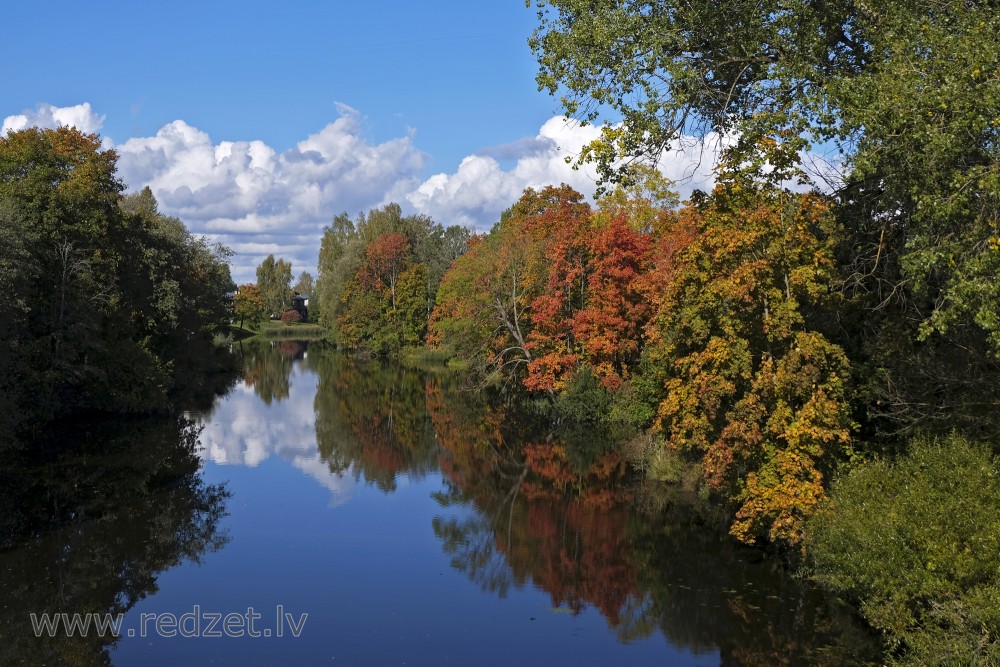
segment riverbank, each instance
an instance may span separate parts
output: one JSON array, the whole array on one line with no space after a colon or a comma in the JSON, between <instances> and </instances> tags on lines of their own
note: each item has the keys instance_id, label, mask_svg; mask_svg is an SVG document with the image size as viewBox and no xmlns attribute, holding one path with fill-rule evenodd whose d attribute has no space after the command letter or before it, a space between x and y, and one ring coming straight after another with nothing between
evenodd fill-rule
<instances>
[{"instance_id":1,"label":"riverbank","mask_svg":"<svg viewBox=\"0 0 1000 667\"><path fill-rule=\"evenodd\" d=\"M230 334L234 341L243 341L252 339L318 340L327 339L329 335L329 330L319 324L311 323L287 323L276 321L263 322L257 330L247 327L243 327L234 324L230 326Z\"/></svg>"}]
</instances>

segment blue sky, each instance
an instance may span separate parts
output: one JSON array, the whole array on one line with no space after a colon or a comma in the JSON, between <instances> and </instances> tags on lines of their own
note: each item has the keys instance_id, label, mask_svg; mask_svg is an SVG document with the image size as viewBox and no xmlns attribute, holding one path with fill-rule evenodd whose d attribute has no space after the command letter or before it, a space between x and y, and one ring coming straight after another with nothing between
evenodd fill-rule
<instances>
[{"instance_id":1,"label":"blue sky","mask_svg":"<svg viewBox=\"0 0 1000 667\"><path fill-rule=\"evenodd\" d=\"M5 38L0 48L8 64L0 97L3 132L30 125L70 124L101 133L120 154L119 173L130 188L152 187L164 212L181 217L192 230L237 249L233 275L239 281L253 280L253 267L270 252L293 260L295 271L313 271L323 224L342 211L353 213L398 200L407 212L425 213L442 223L487 229L525 187L567 181L588 195L594 190L590 173L570 170L564 162L597 132L564 122L555 99L536 89L536 64L526 42L538 19L522 0L394 2L120 2L74 3L58 0L41 4L17 3L4 8ZM679 175L691 162L679 159L674 169Z\"/></svg>"},{"instance_id":2,"label":"blue sky","mask_svg":"<svg viewBox=\"0 0 1000 667\"><path fill-rule=\"evenodd\" d=\"M282 151L310 132L318 131L335 117L334 102L346 103L364 113L373 140L396 136L412 127L438 169L448 169L477 147L504 143L536 129L556 111L556 101L536 90L534 61L526 42L536 22L535 13L518 0L504 0L479 3L433 0L426 2L173 2L169 3L79 2L16 3L4 9L5 41L9 63L18 55L19 65L7 69L1 98L6 116L44 101L60 107L86 101L107 118L103 130L116 141L147 134L180 117L219 140L260 139Z\"/></svg>"}]
</instances>

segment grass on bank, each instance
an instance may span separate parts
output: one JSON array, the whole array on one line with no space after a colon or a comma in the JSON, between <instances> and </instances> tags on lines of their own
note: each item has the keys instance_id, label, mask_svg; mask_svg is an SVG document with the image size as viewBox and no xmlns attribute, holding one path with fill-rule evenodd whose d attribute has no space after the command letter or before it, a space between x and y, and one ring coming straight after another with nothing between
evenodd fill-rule
<instances>
[{"instance_id":1,"label":"grass on bank","mask_svg":"<svg viewBox=\"0 0 1000 667\"><path fill-rule=\"evenodd\" d=\"M258 335L268 339L279 338L316 339L327 337L328 329L318 324L312 323L286 323L278 321L270 321L263 324Z\"/></svg>"},{"instance_id":2,"label":"grass on bank","mask_svg":"<svg viewBox=\"0 0 1000 667\"><path fill-rule=\"evenodd\" d=\"M327 337L328 331L325 327L314 323L286 323L278 321L264 321L255 327L249 323L245 323L242 327L237 324L230 325L230 332L234 340L244 340L252 338L277 339L322 339Z\"/></svg>"}]
</instances>

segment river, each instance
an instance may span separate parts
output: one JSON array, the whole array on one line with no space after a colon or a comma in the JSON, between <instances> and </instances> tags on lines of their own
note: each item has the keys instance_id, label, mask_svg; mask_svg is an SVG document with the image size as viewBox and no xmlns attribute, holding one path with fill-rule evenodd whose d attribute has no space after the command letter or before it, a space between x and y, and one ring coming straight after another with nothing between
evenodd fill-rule
<instances>
[{"instance_id":1,"label":"river","mask_svg":"<svg viewBox=\"0 0 1000 667\"><path fill-rule=\"evenodd\" d=\"M177 418L89 424L60 435L73 443L5 462L0 618L3 664L224 665L844 665L878 660L872 640L846 609L804 585L774 555L736 545L719 525L684 504L641 489L613 449L578 429L572 437L552 432L543 416L466 387L454 376L375 361L361 362L314 342L242 344L243 377L212 405ZM69 637L64 627L40 627L55 614L112 614L116 632Z\"/></svg>"}]
</instances>

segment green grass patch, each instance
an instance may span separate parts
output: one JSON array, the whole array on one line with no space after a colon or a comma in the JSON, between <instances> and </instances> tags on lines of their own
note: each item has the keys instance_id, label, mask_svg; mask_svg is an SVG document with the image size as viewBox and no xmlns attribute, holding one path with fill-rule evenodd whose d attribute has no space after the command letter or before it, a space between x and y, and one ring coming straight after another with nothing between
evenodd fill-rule
<instances>
[{"instance_id":1,"label":"green grass patch","mask_svg":"<svg viewBox=\"0 0 1000 667\"><path fill-rule=\"evenodd\" d=\"M307 340L324 339L328 337L329 331L321 325L313 323L285 323L278 321L266 321L260 323L259 328L254 328L247 324L243 327L232 325L231 330L235 340L244 340L248 338L277 339L303 339Z\"/></svg>"},{"instance_id":2,"label":"green grass patch","mask_svg":"<svg viewBox=\"0 0 1000 667\"><path fill-rule=\"evenodd\" d=\"M261 330L260 335L266 338L295 338L314 339L325 338L329 331L324 327L318 324L310 323L292 323L268 322Z\"/></svg>"},{"instance_id":3,"label":"green grass patch","mask_svg":"<svg viewBox=\"0 0 1000 667\"><path fill-rule=\"evenodd\" d=\"M401 349L399 353L399 358L401 362L409 364L424 364L426 363L444 365L447 361L449 356L446 351L424 347L408 346Z\"/></svg>"},{"instance_id":4,"label":"green grass patch","mask_svg":"<svg viewBox=\"0 0 1000 667\"><path fill-rule=\"evenodd\" d=\"M248 339L258 335L258 331L246 326L241 327L235 323L229 326L227 333L234 341L239 341Z\"/></svg>"}]
</instances>

